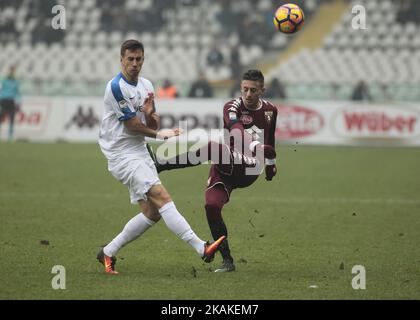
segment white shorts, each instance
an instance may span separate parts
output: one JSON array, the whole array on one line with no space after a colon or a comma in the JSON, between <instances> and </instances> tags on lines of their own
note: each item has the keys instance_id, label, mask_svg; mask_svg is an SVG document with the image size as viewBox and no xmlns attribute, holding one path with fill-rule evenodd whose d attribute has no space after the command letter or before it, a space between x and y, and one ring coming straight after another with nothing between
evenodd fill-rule
<instances>
[{"instance_id":1,"label":"white shorts","mask_svg":"<svg viewBox=\"0 0 420 320\"><path fill-rule=\"evenodd\" d=\"M139 200L147 200L147 196L146 194L152 186L161 184L160 180L153 161L146 148L144 152L140 154L123 156L117 160L108 161L108 169L114 177L128 187L130 196L130 200L132 204L137 204Z\"/></svg>"}]
</instances>

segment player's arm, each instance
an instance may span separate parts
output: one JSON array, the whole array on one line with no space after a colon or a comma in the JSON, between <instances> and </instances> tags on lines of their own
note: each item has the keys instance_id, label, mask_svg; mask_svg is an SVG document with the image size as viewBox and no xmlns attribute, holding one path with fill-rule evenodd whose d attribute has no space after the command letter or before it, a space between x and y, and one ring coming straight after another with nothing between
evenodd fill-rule
<instances>
[{"instance_id":1,"label":"player's arm","mask_svg":"<svg viewBox=\"0 0 420 320\"><path fill-rule=\"evenodd\" d=\"M136 117L136 112L134 108L129 101L130 100L125 99L118 85L114 85L113 88L111 85L111 91L108 91L105 99L111 105L118 117L118 120L123 122L125 127L130 133L135 134L140 134L144 136L159 139L167 139L178 135L182 133L182 130L178 129L170 129L157 131L156 129L142 123L138 117ZM146 112L150 112L153 108L153 97L148 97L144 104ZM153 119L151 114L149 117Z\"/></svg>"},{"instance_id":2,"label":"player's arm","mask_svg":"<svg viewBox=\"0 0 420 320\"><path fill-rule=\"evenodd\" d=\"M148 137L165 140L172 137L177 136L182 133L182 129L176 128L156 131L159 126L159 120L158 116L155 112L154 101L154 97L151 92L147 98L146 98L142 107L142 111L145 115L146 121L146 125L143 124L138 117L133 117L123 122L129 132L136 134L140 134Z\"/></svg>"},{"instance_id":3,"label":"player's arm","mask_svg":"<svg viewBox=\"0 0 420 320\"><path fill-rule=\"evenodd\" d=\"M273 113L273 117L269 131L268 141L268 145L272 147L272 153L273 153L270 158L266 156L265 163L265 167L266 179L267 181L271 181L276 174L277 172L276 162L275 141L276 119L277 121L277 108L275 108Z\"/></svg>"},{"instance_id":4,"label":"player's arm","mask_svg":"<svg viewBox=\"0 0 420 320\"><path fill-rule=\"evenodd\" d=\"M142 107L142 112L144 113L147 127L152 128L150 129L158 130L160 126L160 119L156 111L154 100L154 96L153 93L149 93L148 97L146 98L144 103Z\"/></svg>"},{"instance_id":5,"label":"player's arm","mask_svg":"<svg viewBox=\"0 0 420 320\"><path fill-rule=\"evenodd\" d=\"M144 136L153 138L157 138L157 130L150 128L146 125L141 122L138 117L133 117L129 119L124 121L123 122L128 131L133 134L140 134Z\"/></svg>"},{"instance_id":6,"label":"player's arm","mask_svg":"<svg viewBox=\"0 0 420 320\"><path fill-rule=\"evenodd\" d=\"M235 129L239 129L243 130L243 125L241 121L240 120L240 115L241 117L239 110L240 103L238 100L234 100L229 102L224 106L223 111L223 119L225 127L229 129L230 130Z\"/></svg>"},{"instance_id":7,"label":"player's arm","mask_svg":"<svg viewBox=\"0 0 420 320\"><path fill-rule=\"evenodd\" d=\"M140 134L144 136L159 139L165 140L179 135L184 131L179 128L169 129L165 129L157 131L157 130L150 128L142 123L136 116L125 121L124 120L124 124L127 129L130 133L136 134Z\"/></svg>"},{"instance_id":8,"label":"player's arm","mask_svg":"<svg viewBox=\"0 0 420 320\"><path fill-rule=\"evenodd\" d=\"M271 126L269 132L268 141L267 141L269 145L271 145L274 149L275 147L275 135L277 118L277 114L278 112L276 107L273 112L273 117L271 122Z\"/></svg>"},{"instance_id":9,"label":"player's arm","mask_svg":"<svg viewBox=\"0 0 420 320\"><path fill-rule=\"evenodd\" d=\"M152 114L146 115L145 114L146 123L148 127L153 129L158 130L160 126L160 119L157 113L153 112Z\"/></svg>"},{"instance_id":10,"label":"player's arm","mask_svg":"<svg viewBox=\"0 0 420 320\"><path fill-rule=\"evenodd\" d=\"M228 129L225 133L225 143L230 146L236 145L234 140L235 136L242 137L244 132L244 128L241 120L241 115L239 110L240 102L238 99L227 102L223 109L223 117L224 127Z\"/></svg>"}]
</instances>

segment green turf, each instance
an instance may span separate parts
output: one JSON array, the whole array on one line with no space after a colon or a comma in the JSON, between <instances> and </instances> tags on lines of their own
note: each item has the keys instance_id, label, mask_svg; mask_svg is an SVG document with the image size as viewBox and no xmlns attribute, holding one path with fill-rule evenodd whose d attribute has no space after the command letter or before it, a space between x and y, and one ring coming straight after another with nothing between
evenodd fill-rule
<instances>
[{"instance_id":1,"label":"green turf","mask_svg":"<svg viewBox=\"0 0 420 320\"><path fill-rule=\"evenodd\" d=\"M219 255L213 264L204 264L194 251L173 235L161 222L139 239L126 247L118 254L120 277L106 276L95 258L98 246L112 239L138 210L129 204L128 191L106 171L106 163L96 144L12 144L0 143L0 245L2 256L0 262L0 299L392 299L420 299L420 149L278 146L279 174L270 184L261 177L251 188L235 191L224 211L225 220L229 228L232 251L236 260L237 272L225 274L209 272L221 263ZM204 199L203 192L207 178L208 166L204 166L164 173L160 177L179 208L201 238L211 238L203 209ZM54 290L51 286L53 265L63 265L66 269L66 290ZM353 265L363 265L366 269L366 290L354 290L351 285L353 275L351 271ZM41 245L40 240L48 240L50 245Z\"/></svg>"}]
</instances>

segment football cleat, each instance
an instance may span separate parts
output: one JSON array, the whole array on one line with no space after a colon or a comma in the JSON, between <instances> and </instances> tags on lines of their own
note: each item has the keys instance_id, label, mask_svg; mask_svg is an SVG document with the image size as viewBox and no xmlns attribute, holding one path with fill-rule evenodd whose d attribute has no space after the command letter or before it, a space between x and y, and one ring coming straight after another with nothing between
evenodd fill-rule
<instances>
[{"instance_id":1,"label":"football cleat","mask_svg":"<svg viewBox=\"0 0 420 320\"><path fill-rule=\"evenodd\" d=\"M100 263L104 265L105 269L105 273L110 274L117 275L119 274L115 269L116 260L118 260L114 257L110 257L105 254L102 248L97 255L97 259Z\"/></svg>"},{"instance_id":2,"label":"football cleat","mask_svg":"<svg viewBox=\"0 0 420 320\"><path fill-rule=\"evenodd\" d=\"M236 268L232 261L226 260L224 260L222 266L214 271L215 272L232 272L236 270Z\"/></svg>"},{"instance_id":3,"label":"football cleat","mask_svg":"<svg viewBox=\"0 0 420 320\"><path fill-rule=\"evenodd\" d=\"M204 253L202 259L205 261L203 262L209 263L214 260L214 256L217 250L220 245L224 240L227 237L225 236L221 236L221 237L212 243L207 242L204 246Z\"/></svg>"}]
</instances>

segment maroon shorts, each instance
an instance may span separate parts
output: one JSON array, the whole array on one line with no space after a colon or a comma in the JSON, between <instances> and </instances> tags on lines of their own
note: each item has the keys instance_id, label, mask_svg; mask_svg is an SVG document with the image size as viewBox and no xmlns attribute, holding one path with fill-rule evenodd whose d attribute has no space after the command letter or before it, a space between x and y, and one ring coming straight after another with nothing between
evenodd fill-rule
<instances>
[{"instance_id":1,"label":"maroon shorts","mask_svg":"<svg viewBox=\"0 0 420 320\"><path fill-rule=\"evenodd\" d=\"M222 185L226 192L229 199L231 193L233 189L247 187L256 181L259 175L249 175L245 174L246 166L241 164L236 164L232 166L232 170L230 175L227 174L220 170L218 165L212 164L210 169L209 176L207 183L207 190L217 185Z\"/></svg>"}]
</instances>

